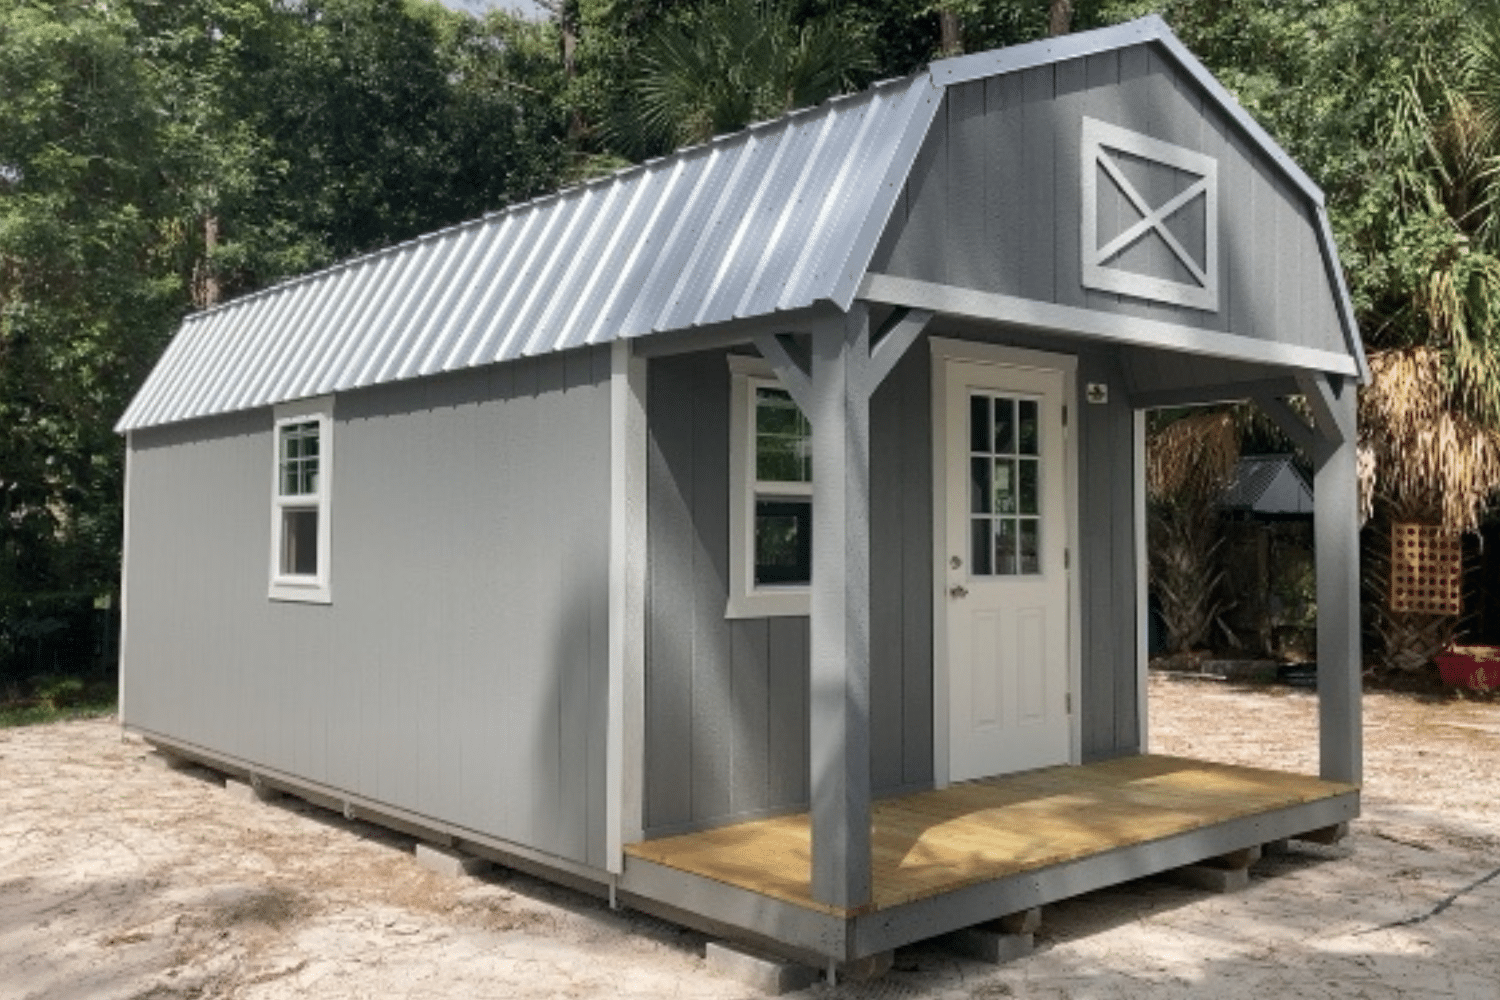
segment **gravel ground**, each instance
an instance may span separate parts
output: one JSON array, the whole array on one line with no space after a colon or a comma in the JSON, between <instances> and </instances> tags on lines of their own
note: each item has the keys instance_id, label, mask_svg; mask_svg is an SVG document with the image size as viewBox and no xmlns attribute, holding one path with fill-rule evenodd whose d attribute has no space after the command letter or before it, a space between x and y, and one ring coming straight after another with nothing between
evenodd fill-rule
<instances>
[{"instance_id":1,"label":"gravel ground","mask_svg":"<svg viewBox=\"0 0 1500 1000\"><path fill-rule=\"evenodd\" d=\"M470 880L446 880L416 866L409 839L289 800L272 807L232 799L203 772L152 768L145 744L101 720L0 731L0 999L284 998L740 997L748 990L703 969L701 936L509 872ZM1345 844L1264 860L1244 893L1218 897L1151 878L1047 907L1035 955L999 969L960 959L932 945L905 950L883 981L809 989L816 997L1253 998L1500 998L1500 705L1425 702L1411 696L1367 695L1365 814ZM1315 701L1305 693L1152 679L1152 747L1155 751L1295 770L1316 769Z\"/></svg>"}]
</instances>

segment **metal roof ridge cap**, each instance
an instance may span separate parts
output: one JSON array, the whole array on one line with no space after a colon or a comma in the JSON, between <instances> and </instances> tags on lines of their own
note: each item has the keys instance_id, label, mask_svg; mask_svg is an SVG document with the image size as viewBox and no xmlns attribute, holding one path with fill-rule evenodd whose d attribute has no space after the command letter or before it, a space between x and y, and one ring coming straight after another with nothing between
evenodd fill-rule
<instances>
[{"instance_id":1,"label":"metal roof ridge cap","mask_svg":"<svg viewBox=\"0 0 1500 1000\"><path fill-rule=\"evenodd\" d=\"M933 61L928 68L935 82L943 87L987 76L1012 72L1161 38L1172 33L1165 21L1154 13L1136 19L1087 31L1049 37L1015 45Z\"/></svg>"}]
</instances>

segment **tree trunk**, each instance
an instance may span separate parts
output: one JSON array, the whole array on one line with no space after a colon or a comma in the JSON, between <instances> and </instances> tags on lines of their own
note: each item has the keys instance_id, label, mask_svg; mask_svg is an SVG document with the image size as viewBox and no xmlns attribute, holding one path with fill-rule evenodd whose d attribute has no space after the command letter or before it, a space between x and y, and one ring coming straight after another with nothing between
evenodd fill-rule
<instances>
[{"instance_id":1,"label":"tree trunk","mask_svg":"<svg viewBox=\"0 0 1500 1000\"><path fill-rule=\"evenodd\" d=\"M963 45L960 22L957 13L950 8L939 8L940 39L940 52L943 57L954 56L963 53Z\"/></svg>"},{"instance_id":2,"label":"tree trunk","mask_svg":"<svg viewBox=\"0 0 1500 1000\"><path fill-rule=\"evenodd\" d=\"M193 293L194 305L200 309L205 309L217 304L221 296L221 288L212 258L219 241L219 221L216 215L208 214L203 217L203 229L204 247L203 254L194 267L193 284Z\"/></svg>"},{"instance_id":3,"label":"tree trunk","mask_svg":"<svg viewBox=\"0 0 1500 1000\"><path fill-rule=\"evenodd\" d=\"M558 6L557 15L561 38L562 58L565 80L568 85L572 84L577 75L576 62L576 52L579 40L578 27L579 15L576 3L563 3ZM568 140L575 146L585 130L582 114L575 103L570 115L568 131Z\"/></svg>"},{"instance_id":4,"label":"tree trunk","mask_svg":"<svg viewBox=\"0 0 1500 1000\"><path fill-rule=\"evenodd\" d=\"M1051 0L1049 16L1049 35L1054 36L1070 33L1073 8L1071 0Z\"/></svg>"},{"instance_id":5,"label":"tree trunk","mask_svg":"<svg viewBox=\"0 0 1500 1000\"><path fill-rule=\"evenodd\" d=\"M1188 653L1203 646L1210 638L1213 625L1225 607L1219 591L1224 575L1217 556L1224 541L1213 496L1191 497L1153 501L1148 508L1148 562L1150 582L1159 599L1162 618L1167 630L1169 653Z\"/></svg>"}]
</instances>

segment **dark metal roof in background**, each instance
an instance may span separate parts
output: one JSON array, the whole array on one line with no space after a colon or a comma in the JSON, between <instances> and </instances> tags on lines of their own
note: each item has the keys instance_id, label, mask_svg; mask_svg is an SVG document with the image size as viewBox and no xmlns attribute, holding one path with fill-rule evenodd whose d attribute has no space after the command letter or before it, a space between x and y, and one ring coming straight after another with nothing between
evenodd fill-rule
<instances>
[{"instance_id":1,"label":"dark metal roof in background","mask_svg":"<svg viewBox=\"0 0 1500 1000\"><path fill-rule=\"evenodd\" d=\"M1236 465L1234 480L1226 490L1219 504L1224 509L1247 511L1265 515L1309 514L1313 512L1313 494L1312 489L1290 455L1243 456Z\"/></svg>"},{"instance_id":2,"label":"dark metal roof in background","mask_svg":"<svg viewBox=\"0 0 1500 1000\"><path fill-rule=\"evenodd\" d=\"M316 272L188 317L115 427L121 432L550 352L786 311L826 301L848 309L948 84L1158 40L1304 189L1321 213L1321 194L1186 50L1159 17L1153 15L1118 26L936 63L927 71L782 117L642 165ZM1339 288L1347 339L1363 373L1363 356L1346 295ZM1324 225L1325 255L1335 253Z\"/></svg>"}]
</instances>

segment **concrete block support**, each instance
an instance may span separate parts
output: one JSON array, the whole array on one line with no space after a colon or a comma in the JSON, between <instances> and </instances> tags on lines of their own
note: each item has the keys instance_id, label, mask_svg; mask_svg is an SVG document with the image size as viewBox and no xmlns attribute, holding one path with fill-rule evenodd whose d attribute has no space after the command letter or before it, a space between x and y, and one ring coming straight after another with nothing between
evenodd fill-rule
<instances>
[{"instance_id":1,"label":"concrete block support","mask_svg":"<svg viewBox=\"0 0 1500 1000\"><path fill-rule=\"evenodd\" d=\"M154 749L146 754L143 759L144 763L153 768L170 771L180 771L188 769L194 766L193 762L177 755L158 749Z\"/></svg>"},{"instance_id":2,"label":"concrete block support","mask_svg":"<svg viewBox=\"0 0 1500 1000\"><path fill-rule=\"evenodd\" d=\"M809 987L816 981L818 974L811 968L766 955L740 945L721 942L709 942L706 948L705 958L708 969L716 974L734 980L768 995L777 996Z\"/></svg>"},{"instance_id":3,"label":"concrete block support","mask_svg":"<svg viewBox=\"0 0 1500 1000\"><path fill-rule=\"evenodd\" d=\"M999 930L1007 934L1033 934L1040 928L1042 912L1041 907L1033 907L1026 910L1004 916L995 921Z\"/></svg>"},{"instance_id":4,"label":"concrete block support","mask_svg":"<svg viewBox=\"0 0 1500 1000\"><path fill-rule=\"evenodd\" d=\"M1339 823L1334 825L1305 832L1292 839L1326 845L1334 845L1349 835L1349 823Z\"/></svg>"},{"instance_id":5,"label":"concrete block support","mask_svg":"<svg viewBox=\"0 0 1500 1000\"><path fill-rule=\"evenodd\" d=\"M491 862L485 859L468 855L451 848L418 842L415 847L415 859L420 866L443 876L454 878L479 874L491 868Z\"/></svg>"},{"instance_id":6,"label":"concrete block support","mask_svg":"<svg viewBox=\"0 0 1500 1000\"><path fill-rule=\"evenodd\" d=\"M837 967L837 982L864 983L879 979L889 972L894 965L894 950L876 953L850 962L839 963Z\"/></svg>"},{"instance_id":7,"label":"concrete block support","mask_svg":"<svg viewBox=\"0 0 1500 1000\"><path fill-rule=\"evenodd\" d=\"M1227 893L1243 890L1249 886L1248 868L1227 869L1208 864L1195 864L1172 869L1162 873L1168 880L1187 887L1218 893Z\"/></svg>"},{"instance_id":8,"label":"concrete block support","mask_svg":"<svg viewBox=\"0 0 1500 1000\"><path fill-rule=\"evenodd\" d=\"M1005 932L998 921L992 923L964 929L949 935L944 941L950 949L966 957L993 964L1007 963L1030 955L1034 949L1034 933L1030 931L1022 932Z\"/></svg>"},{"instance_id":9,"label":"concrete block support","mask_svg":"<svg viewBox=\"0 0 1500 1000\"><path fill-rule=\"evenodd\" d=\"M226 791L234 798L249 802L272 802L280 798L282 793L275 789L255 781L247 782L231 778L225 780L224 786Z\"/></svg>"}]
</instances>

